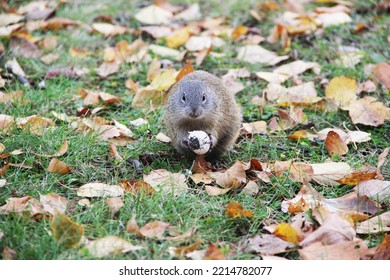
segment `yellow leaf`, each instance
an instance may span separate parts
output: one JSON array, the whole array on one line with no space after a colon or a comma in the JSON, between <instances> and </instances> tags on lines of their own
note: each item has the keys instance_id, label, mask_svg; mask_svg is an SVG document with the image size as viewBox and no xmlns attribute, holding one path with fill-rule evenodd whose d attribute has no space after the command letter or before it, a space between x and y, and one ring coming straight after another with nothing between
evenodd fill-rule
<instances>
[{"instance_id":1,"label":"yellow leaf","mask_svg":"<svg viewBox=\"0 0 390 280\"><path fill-rule=\"evenodd\" d=\"M301 240L302 239L298 234L296 230L288 224L284 223L282 223L278 225L273 233L273 234L282 239L286 241L291 243L298 244Z\"/></svg>"},{"instance_id":2,"label":"yellow leaf","mask_svg":"<svg viewBox=\"0 0 390 280\"><path fill-rule=\"evenodd\" d=\"M231 201L227 206L225 213L228 217L235 219L235 218L239 218L244 217L251 218L255 215L253 213L243 208L239 203L235 201Z\"/></svg>"},{"instance_id":3,"label":"yellow leaf","mask_svg":"<svg viewBox=\"0 0 390 280\"><path fill-rule=\"evenodd\" d=\"M188 28L185 27L177 30L172 34L166 37L167 45L170 48L176 48L183 45L187 42L190 37L190 34Z\"/></svg>"},{"instance_id":4,"label":"yellow leaf","mask_svg":"<svg viewBox=\"0 0 390 280\"><path fill-rule=\"evenodd\" d=\"M325 93L326 97L333 100L338 106L343 107L349 105L353 101L357 99L357 95L358 87L356 80L350 78L344 77L334 77L330 82L326 88Z\"/></svg>"}]
</instances>

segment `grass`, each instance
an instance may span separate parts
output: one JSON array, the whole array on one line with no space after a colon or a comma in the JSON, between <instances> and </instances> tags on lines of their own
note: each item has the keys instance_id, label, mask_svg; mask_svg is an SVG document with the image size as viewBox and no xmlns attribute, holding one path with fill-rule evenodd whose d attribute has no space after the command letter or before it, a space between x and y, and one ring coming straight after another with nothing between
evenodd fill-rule
<instances>
[{"instance_id":1,"label":"grass","mask_svg":"<svg viewBox=\"0 0 390 280\"><path fill-rule=\"evenodd\" d=\"M145 250L116 255L111 259L174 259L168 252L169 246L187 245L200 239L204 240L203 249L209 243L218 243L229 259L260 259L257 255L246 253L239 248L243 238L257 235L266 221L289 221L291 217L281 212L280 207L283 200L294 196L301 187L287 176L272 179L271 184L259 183L260 194L255 197L234 193L216 197L211 197L197 187L193 187L192 191L177 197L159 192L151 197L140 194L133 196L127 193L123 198L124 206L116 216L112 217L103 197L91 199L91 207L83 207L77 204L76 188L88 182L99 181L115 185L123 179L143 178L129 161L117 162L108 155L108 143L99 141L95 136L77 133L64 122L56 121L56 128L43 137L32 135L24 130L16 129L7 134L0 134L0 141L10 151L23 148L24 154L10 157L9 162L30 165L32 169L10 168L5 175L8 184L0 189L0 206L10 197L20 197L29 195L35 198L53 192L63 196L70 201L67 213L72 219L84 226L86 238L93 239L113 235L129 240L134 244L144 246ZM173 155L171 147L161 143L149 136L165 130L162 124L163 108L148 114L130 106L132 97L123 85L128 76L146 86L147 63L137 65L123 64L120 72L101 81L93 72L84 78L79 80L63 77L45 80L46 88L41 90L35 86L27 89L15 81L6 85L5 93L20 89L25 94L21 103L0 104L0 113L20 117L36 115L52 118L52 111L75 116L82 103L74 98L80 88L96 88L122 97L124 101L120 106L107 106L100 114L107 119L114 119L128 126L130 120L143 117L148 119L150 124L132 129L139 141L126 147L118 147L120 154L126 159L134 159L147 152L155 153L164 152L166 156L156 158L151 165L144 168L143 172L163 168L173 172L186 172L191 166L192 162L179 159ZM370 13L351 14L355 20L372 24L370 31L362 35L353 33L354 23L326 29L323 35L303 35L294 39L291 50L299 59L318 62L323 70L319 77L330 79L337 76L353 77L360 82L369 78L364 69L365 64L384 62L390 57L385 22L390 20L389 15L383 14L377 15L374 11ZM74 66L94 68L100 65L104 48L122 40L133 41L131 34L109 38L77 28L71 31L33 32L34 36L56 36L59 42L57 50L49 51L60 55L60 59L52 66L46 66L37 59L18 59L27 75L35 81L43 81L46 70ZM0 216L0 229L5 235L0 241L0 249L9 247L16 251L18 259L92 259L86 250L64 248L58 245L51 236L49 219L34 221L28 217L12 214ZM320 141L314 144L307 141L293 142L285 137L300 127L289 131L268 135L255 135L252 139L240 138L234 151L226 155L222 164L228 168L236 160L247 161L254 157L264 161L295 159L312 163L323 162L329 157ZM352 125L346 112L339 111L331 113L305 111L316 131L332 126L346 127L352 130L360 129L372 133L372 141L353 146L348 155L335 160L348 162L351 166L358 167L367 164L376 165L381 150L390 146L389 123L377 128ZM132 18L133 12L146 2L137 1L77 1L61 6L56 15L90 24L97 15L104 14L120 19L126 24L135 28L140 25ZM260 24L253 22L247 10L256 8L257 1L229 1L220 13L219 8L222 1L200 1L203 15L220 15L230 17L231 25L246 24L259 28L265 36L273 25L271 20L278 12L262 15L268 19ZM135 213L139 226L154 220L168 222L184 233L195 226L197 235L183 244L166 240L141 239L126 232L126 223ZM265 107L263 114L259 107L251 104L252 97L261 93L266 86L266 82L256 79L245 79L246 88L237 95L246 121L267 120L278 114L276 108ZM236 43L230 42L225 51L228 58L221 60L208 57L201 68L222 75L229 69L246 66L253 72L268 69L261 65L249 65L235 60ZM362 63L351 69L338 66L333 63L337 48L337 42L361 48L367 54ZM42 153L54 153L66 139L70 144L68 153L60 158L73 168L73 173L62 175L50 173L46 170L50 160L36 155ZM252 219L230 220L224 214L226 204L234 199L255 215ZM342 196L352 190L348 187L332 188L315 186L323 195L329 198ZM73 58L68 54L69 47L86 47L94 52L93 56L83 59ZM373 247L380 242L382 234L364 236ZM388 101L389 91L379 90L373 96ZM1 58L1 67L12 55L7 51ZM317 77L314 73L304 74L304 79L310 81ZM283 255L289 258L300 258L295 251ZM265 47L277 51L280 47L264 43ZM384 169L385 178L390 179L388 165ZM324 88L318 87L319 94L324 96ZM8 39L1 39L7 50ZM137 70L136 74L127 74L133 68ZM9 4L19 6L22 1ZM0 159L1 167L6 161Z\"/></svg>"}]
</instances>

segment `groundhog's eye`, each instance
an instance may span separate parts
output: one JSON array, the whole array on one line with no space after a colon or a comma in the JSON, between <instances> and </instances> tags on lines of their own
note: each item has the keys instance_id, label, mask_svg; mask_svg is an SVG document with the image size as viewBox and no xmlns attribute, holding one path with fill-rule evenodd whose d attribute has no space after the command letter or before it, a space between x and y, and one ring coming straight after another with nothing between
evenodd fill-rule
<instances>
[{"instance_id":1,"label":"groundhog's eye","mask_svg":"<svg viewBox=\"0 0 390 280\"><path fill-rule=\"evenodd\" d=\"M182 97L182 102L186 102L186 98L184 93Z\"/></svg>"},{"instance_id":2,"label":"groundhog's eye","mask_svg":"<svg viewBox=\"0 0 390 280\"><path fill-rule=\"evenodd\" d=\"M202 101L205 102L206 101L206 97L204 93L202 96Z\"/></svg>"}]
</instances>

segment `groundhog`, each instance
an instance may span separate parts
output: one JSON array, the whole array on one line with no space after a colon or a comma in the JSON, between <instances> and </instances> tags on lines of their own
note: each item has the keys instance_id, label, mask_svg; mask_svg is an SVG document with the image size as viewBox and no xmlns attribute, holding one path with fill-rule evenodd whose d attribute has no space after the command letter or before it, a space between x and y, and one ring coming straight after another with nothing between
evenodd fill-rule
<instances>
[{"instance_id":1,"label":"groundhog","mask_svg":"<svg viewBox=\"0 0 390 280\"><path fill-rule=\"evenodd\" d=\"M169 93L165 114L165 121L169 137L171 138L175 150L181 154L191 158L195 156L193 149L190 148L188 140L189 132L198 130L206 132L209 136L211 140L211 146L205 158L211 161L219 160L226 151L232 148L239 134L241 123L241 111L235 100L234 95L226 88L221 80L215 76L205 71L194 71L184 77L172 87Z\"/></svg>"}]
</instances>

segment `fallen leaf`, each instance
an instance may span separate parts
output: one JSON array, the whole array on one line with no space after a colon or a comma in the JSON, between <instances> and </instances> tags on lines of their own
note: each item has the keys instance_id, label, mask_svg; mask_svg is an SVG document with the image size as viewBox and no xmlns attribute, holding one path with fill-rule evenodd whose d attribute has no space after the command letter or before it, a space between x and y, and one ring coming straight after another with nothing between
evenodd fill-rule
<instances>
[{"instance_id":1,"label":"fallen leaf","mask_svg":"<svg viewBox=\"0 0 390 280\"><path fill-rule=\"evenodd\" d=\"M4 14L0 14L0 26L6 26L12 24L18 23L20 21L24 18L22 15L20 15L13 13L2 13Z\"/></svg>"},{"instance_id":2,"label":"fallen leaf","mask_svg":"<svg viewBox=\"0 0 390 280\"><path fill-rule=\"evenodd\" d=\"M15 213L21 213L29 210L26 208L30 205L28 203L31 198L30 196L25 196L20 198L16 197L11 197L6 200L7 202L6 204L0 207L0 213L4 214Z\"/></svg>"},{"instance_id":3,"label":"fallen leaf","mask_svg":"<svg viewBox=\"0 0 390 280\"><path fill-rule=\"evenodd\" d=\"M172 139L164 134L165 133L160 132L156 135L156 139L161 142L165 143L169 143L173 140Z\"/></svg>"},{"instance_id":4,"label":"fallen leaf","mask_svg":"<svg viewBox=\"0 0 390 280\"><path fill-rule=\"evenodd\" d=\"M281 61L288 59L288 56L279 56L275 53L256 45L248 45L250 46L246 46L239 48L237 58L239 60L253 64L260 63L267 65L274 65L280 62Z\"/></svg>"},{"instance_id":5,"label":"fallen leaf","mask_svg":"<svg viewBox=\"0 0 390 280\"><path fill-rule=\"evenodd\" d=\"M387 63L379 63L381 64L376 64L374 68L372 69L372 73L375 77L382 85L384 89L389 89L390 87L390 65Z\"/></svg>"},{"instance_id":6,"label":"fallen leaf","mask_svg":"<svg viewBox=\"0 0 390 280\"><path fill-rule=\"evenodd\" d=\"M211 196L217 196L225 194L231 190L230 188L224 188L224 189L217 187L209 185L206 185L205 188L206 193Z\"/></svg>"},{"instance_id":7,"label":"fallen leaf","mask_svg":"<svg viewBox=\"0 0 390 280\"><path fill-rule=\"evenodd\" d=\"M164 169L157 169L159 170L154 170L149 174L143 176L143 180L147 183L151 185L155 190L160 190L165 193L169 193L171 192L175 195L179 195L179 194L187 192L188 188L186 183L186 179L184 175L180 173L172 173Z\"/></svg>"},{"instance_id":8,"label":"fallen leaf","mask_svg":"<svg viewBox=\"0 0 390 280\"><path fill-rule=\"evenodd\" d=\"M59 157L65 154L66 153L67 153L69 147L68 142L66 139L63 144L61 146L56 153L49 155L51 154L35 154L40 156L43 157Z\"/></svg>"},{"instance_id":9,"label":"fallen leaf","mask_svg":"<svg viewBox=\"0 0 390 280\"><path fill-rule=\"evenodd\" d=\"M108 62L103 62L97 69L96 67L96 72L99 76L104 78L108 77L108 76L116 73L119 72L119 64L115 62L107 63Z\"/></svg>"},{"instance_id":10,"label":"fallen leaf","mask_svg":"<svg viewBox=\"0 0 390 280\"><path fill-rule=\"evenodd\" d=\"M68 202L69 201L65 198L54 193L48 193L50 194L40 196L40 201L43 207L43 209L53 215L60 214L58 213L64 214L66 210Z\"/></svg>"},{"instance_id":11,"label":"fallen leaf","mask_svg":"<svg viewBox=\"0 0 390 280\"><path fill-rule=\"evenodd\" d=\"M9 46L12 51L13 54L18 57L31 58L36 58L41 57L43 53L42 53L34 43L27 39L23 37L16 36L12 36L10 40Z\"/></svg>"},{"instance_id":12,"label":"fallen leaf","mask_svg":"<svg viewBox=\"0 0 390 280\"><path fill-rule=\"evenodd\" d=\"M299 250L298 251L300 255L303 260L358 260L364 256L367 249L367 247L363 241L359 239L351 241L348 241L341 243L329 245L324 245L320 242L313 243L311 245Z\"/></svg>"},{"instance_id":13,"label":"fallen leaf","mask_svg":"<svg viewBox=\"0 0 390 280\"><path fill-rule=\"evenodd\" d=\"M335 214L332 214L326 219L320 227L309 235L302 241L300 243L301 247L306 247L317 242L321 242L324 245L330 245L343 243L347 241L351 241L354 240L356 234L353 228L347 221L343 219L339 216Z\"/></svg>"},{"instance_id":14,"label":"fallen leaf","mask_svg":"<svg viewBox=\"0 0 390 280\"><path fill-rule=\"evenodd\" d=\"M176 30L172 33L166 37L167 46L170 48L177 48L185 44L187 44L186 43L190 37L190 33L188 28L187 27L183 27Z\"/></svg>"},{"instance_id":15,"label":"fallen leaf","mask_svg":"<svg viewBox=\"0 0 390 280\"><path fill-rule=\"evenodd\" d=\"M5 260L15 260L17 256L17 255L16 251L12 249L9 247L4 247L3 251L2 252L2 258Z\"/></svg>"},{"instance_id":16,"label":"fallen leaf","mask_svg":"<svg viewBox=\"0 0 390 280\"><path fill-rule=\"evenodd\" d=\"M172 250L175 256L179 256L180 257L185 256L190 253L193 252L202 245L203 241L201 240L199 240L195 242L186 246L174 248L172 248Z\"/></svg>"},{"instance_id":17,"label":"fallen leaf","mask_svg":"<svg viewBox=\"0 0 390 280\"><path fill-rule=\"evenodd\" d=\"M182 78L188 74L194 71L195 71L195 70L192 65L191 62L187 62L185 66L181 68L177 75L175 79L176 79L176 82L181 80L181 78Z\"/></svg>"},{"instance_id":18,"label":"fallen leaf","mask_svg":"<svg viewBox=\"0 0 390 280\"><path fill-rule=\"evenodd\" d=\"M214 244L209 244L209 245L207 249L203 258L203 260L225 260L225 256L218 247Z\"/></svg>"},{"instance_id":19,"label":"fallen leaf","mask_svg":"<svg viewBox=\"0 0 390 280\"><path fill-rule=\"evenodd\" d=\"M123 200L119 197L116 197L112 198L107 198L105 201L105 203L108 207L110 211L112 216L114 216L124 205L124 204Z\"/></svg>"},{"instance_id":20,"label":"fallen leaf","mask_svg":"<svg viewBox=\"0 0 390 280\"><path fill-rule=\"evenodd\" d=\"M191 5L186 9L182 11L174 16L174 19L179 20L183 20L187 22L189 21L193 21L201 18L201 14L199 4L197 3L195 3Z\"/></svg>"},{"instance_id":21,"label":"fallen leaf","mask_svg":"<svg viewBox=\"0 0 390 280\"><path fill-rule=\"evenodd\" d=\"M131 219L127 222L126 227L127 232L136 234L140 236L142 236L140 232L139 231L139 227L136 221L136 216L137 215L133 214Z\"/></svg>"},{"instance_id":22,"label":"fallen leaf","mask_svg":"<svg viewBox=\"0 0 390 280\"><path fill-rule=\"evenodd\" d=\"M147 183L142 180L122 180L119 185L125 190L125 193L129 193L133 195L135 195L138 193L144 193L148 195L152 195L155 191L155 190L151 185Z\"/></svg>"},{"instance_id":23,"label":"fallen leaf","mask_svg":"<svg viewBox=\"0 0 390 280\"><path fill-rule=\"evenodd\" d=\"M57 241L59 245L63 245L67 247L74 247L78 246L82 238L84 233L84 229L82 225L72 221L69 217L64 214L59 213L54 215L50 224L50 228L52 232L53 238Z\"/></svg>"},{"instance_id":24,"label":"fallen leaf","mask_svg":"<svg viewBox=\"0 0 390 280\"><path fill-rule=\"evenodd\" d=\"M297 141L304 139L308 139L312 140L317 137L315 136L317 135L308 132L307 130L299 130L287 136L287 138Z\"/></svg>"},{"instance_id":25,"label":"fallen leaf","mask_svg":"<svg viewBox=\"0 0 390 280\"><path fill-rule=\"evenodd\" d=\"M339 184L337 181L341 179L351 172L352 168L346 163L340 162L325 162L327 163L315 164L311 164L313 172L311 178L319 184L324 186L335 185Z\"/></svg>"},{"instance_id":26,"label":"fallen leaf","mask_svg":"<svg viewBox=\"0 0 390 280\"><path fill-rule=\"evenodd\" d=\"M247 34L248 30L248 28L242 25L237 25L239 26L236 26L231 35L231 39L233 40L237 40L242 36L246 34Z\"/></svg>"},{"instance_id":27,"label":"fallen leaf","mask_svg":"<svg viewBox=\"0 0 390 280\"><path fill-rule=\"evenodd\" d=\"M123 195L124 191L124 189L117 185L110 185L102 183L88 183L84 185L77 189L77 194L78 196L87 197L118 197Z\"/></svg>"},{"instance_id":28,"label":"fallen leaf","mask_svg":"<svg viewBox=\"0 0 390 280\"><path fill-rule=\"evenodd\" d=\"M371 218L357 225L356 229L356 233L361 234L371 234L381 232L386 232L390 231L390 212L386 212L379 215Z\"/></svg>"},{"instance_id":29,"label":"fallen leaf","mask_svg":"<svg viewBox=\"0 0 390 280\"><path fill-rule=\"evenodd\" d=\"M362 124L376 127L382 125L386 121L390 119L390 109L381 102L376 101L374 97L369 96L365 96L365 97L355 101L349 104L345 109L349 111L349 116L351 117L353 124Z\"/></svg>"},{"instance_id":30,"label":"fallen leaf","mask_svg":"<svg viewBox=\"0 0 390 280\"><path fill-rule=\"evenodd\" d=\"M272 233L276 236L290 243L297 244L302 240L302 236L300 236L296 230L288 224L286 223L282 223L278 225Z\"/></svg>"},{"instance_id":31,"label":"fallen leaf","mask_svg":"<svg viewBox=\"0 0 390 280\"><path fill-rule=\"evenodd\" d=\"M26 86L30 86L30 84L27 78L25 73L21 67L15 57L13 60L10 60L5 63L5 68L7 69L17 76L21 83Z\"/></svg>"},{"instance_id":32,"label":"fallen leaf","mask_svg":"<svg viewBox=\"0 0 390 280\"><path fill-rule=\"evenodd\" d=\"M332 131L329 131L326 139L325 140L325 147L328 152L331 156L333 156L337 155L342 156L348 153L348 149L349 150L347 145L336 132Z\"/></svg>"},{"instance_id":33,"label":"fallen leaf","mask_svg":"<svg viewBox=\"0 0 390 280\"><path fill-rule=\"evenodd\" d=\"M262 234L261 236L259 235L243 240L243 250L249 253L253 252L264 255L272 255L276 254L283 253L294 247L294 245L281 239L273 234Z\"/></svg>"},{"instance_id":34,"label":"fallen leaf","mask_svg":"<svg viewBox=\"0 0 390 280\"><path fill-rule=\"evenodd\" d=\"M372 179L377 176L377 171L378 170L373 167L368 166L364 166L347 175L338 181L341 184L353 186L355 186L360 183L359 182Z\"/></svg>"},{"instance_id":35,"label":"fallen leaf","mask_svg":"<svg viewBox=\"0 0 390 280\"><path fill-rule=\"evenodd\" d=\"M133 245L129 242L119 237L115 236L107 236L93 241L89 241L85 247L93 257L97 258L101 258L117 254L143 249L143 246L137 246Z\"/></svg>"},{"instance_id":36,"label":"fallen leaf","mask_svg":"<svg viewBox=\"0 0 390 280\"><path fill-rule=\"evenodd\" d=\"M61 175L67 174L72 172L70 168L65 162L61 161L56 158L53 158L50 162L48 167L47 170L48 171L54 173L63 174Z\"/></svg>"},{"instance_id":37,"label":"fallen leaf","mask_svg":"<svg viewBox=\"0 0 390 280\"><path fill-rule=\"evenodd\" d=\"M135 14L135 18L140 22L144 24L155 25L165 24L169 24L172 20L173 16L172 12L170 12L155 5L151 5L142 9L137 13Z\"/></svg>"},{"instance_id":38,"label":"fallen leaf","mask_svg":"<svg viewBox=\"0 0 390 280\"><path fill-rule=\"evenodd\" d=\"M45 55L41 57L40 56L40 60L47 65L49 65L58 60L60 56L57 54L47 54L49 55Z\"/></svg>"},{"instance_id":39,"label":"fallen leaf","mask_svg":"<svg viewBox=\"0 0 390 280\"><path fill-rule=\"evenodd\" d=\"M163 237L163 235L166 230L170 225L167 223L159 221L153 221L146 224L142 227L139 230L139 232L142 236L150 238L155 238L162 239Z\"/></svg>"},{"instance_id":40,"label":"fallen leaf","mask_svg":"<svg viewBox=\"0 0 390 280\"><path fill-rule=\"evenodd\" d=\"M228 217L233 219L245 217L250 218L251 218L255 215L253 213L243 208L239 203L235 201L230 201L232 202L229 202L226 208L225 213Z\"/></svg>"},{"instance_id":41,"label":"fallen leaf","mask_svg":"<svg viewBox=\"0 0 390 280\"><path fill-rule=\"evenodd\" d=\"M347 107L351 103L357 99L357 94L358 88L356 80L350 78L344 77L335 77L330 81L325 90L325 96L330 99L334 101L337 105L343 108Z\"/></svg>"},{"instance_id":42,"label":"fallen leaf","mask_svg":"<svg viewBox=\"0 0 390 280\"><path fill-rule=\"evenodd\" d=\"M259 192L259 188L258 184L254 181L249 181L242 190L241 194L242 193L245 193L243 194L254 196L258 194Z\"/></svg>"},{"instance_id":43,"label":"fallen leaf","mask_svg":"<svg viewBox=\"0 0 390 280\"><path fill-rule=\"evenodd\" d=\"M119 25L115 25L108 23L93 23L92 26L93 29L99 33L103 34L105 36L112 36L121 35L127 32L128 32L128 28Z\"/></svg>"},{"instance_id":44,"label":"fallen leaf","mask_svg":"<svg viewBox=\"0 0 390 280\"><path fill-rule=\"evenodd\" d=\"M50 128L54 127L54 123L52 119L38 116L37 115L33 115L28 117L23 118L19 118L17 119L17 123L18 127L24 129L30 133L33 134L41 136L45 134Z\"/></svg>"},{"instance_id":45,"label":"fallen leaf","mask_svg":"<svg viewBox=\"0 0 390 280\"><path fill-rule=\"evenodd\" d=\"M378 246L374 254L372 259L375 260L390 260L390 235L385 235L382 241Z\"/></svg>"},{"instance_id":46,"label":"fallen leaf","mask_svg":"<svg viewBox=\"0 0 390 280\"><path fill-rule=\"evenodd\" d=\"M317 18L322 25L324 27L328 27L334 25L339 25L347 23L352 22L352 19L347 13L343 12L335 12L333 13L324 13L318 14L316 18Z\"/></svg>"},{"instance_id":47,"label":"fallen leaf","mask_svg":"<svg viewBox=\"0 0 390 280\"><path fill-rule=\"evenodd\" d=\"M6 179L0 179L0 188L1 188L5 186L7 182Z\"/></svg>"}]
</instances>

